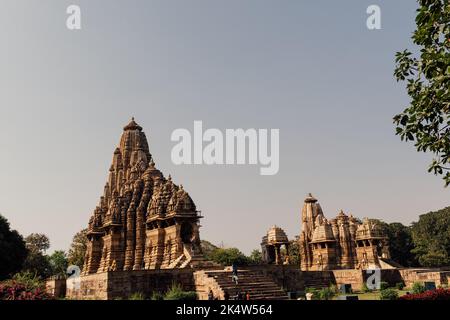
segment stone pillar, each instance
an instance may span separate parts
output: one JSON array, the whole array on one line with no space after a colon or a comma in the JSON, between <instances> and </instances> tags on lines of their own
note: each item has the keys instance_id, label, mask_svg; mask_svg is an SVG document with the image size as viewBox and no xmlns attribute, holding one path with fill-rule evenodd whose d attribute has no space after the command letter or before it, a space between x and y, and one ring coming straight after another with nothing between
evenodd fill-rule
<instances>
[{"instance_id":1,"label":"stone pillar","mask_svg":"<svg viewBox=\"0 0 450 320\"><path fill-rule=\"evenodd\" d=\"M131 205L127 213L126 242L125 257L124 270L132 270L132 268L134 264L135 242L135 214L134 210Z\"/></svg>"},{"instance_id":2,"label":"stone pillar","mask_svg":"<svg viewBox=\"0 0 450 320\"><path fill-rule=\"evenodd\" d=\"M136 239L135 260L133 270L141 270L144 265L143 259L145 244L145 210L146 210L151 197L151 182L150 178L146 178L142 197L139 206L137 210L136 223Z\"/></svg>"},{"instance_id":3,"label":"stone pillar","mask_svg":"<svg viewBox=\"0 0 450 320\"><path fill-rule=\"evenodd\" d=\"M274 246L275 250L275 263L276 265L280 265L281 259L280 249L280 245L276 245Z\"/></svg>"},{"instance_id":4,"label":"stone pillar","mask_svg":"<svg viewBox=\"0 0 450 320\"><path fill-rule=\"evenodd\" d=\"M290 260L289 244L286 243L285 245L286 253L286 257L285 262L287 262L287 264L290 264L291 258Z\"/></svg>"}]
</instances>

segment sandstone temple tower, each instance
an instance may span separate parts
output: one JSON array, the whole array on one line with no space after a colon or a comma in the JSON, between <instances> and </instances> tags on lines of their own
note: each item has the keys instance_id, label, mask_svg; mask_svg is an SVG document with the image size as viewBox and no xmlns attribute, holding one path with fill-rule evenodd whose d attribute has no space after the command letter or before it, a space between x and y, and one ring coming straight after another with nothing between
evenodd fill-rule
<instances>
[{"instance_id":1,"label":"sandstone temple tower","mask_svg":"<svg viewBox=\"0 0 450 320\"><path fill-rule=\"evenodd\" d=\"M146 135L133 118L124 128L119 145L114 152L108 178L102 196L89 221L88 230L88 242L83 271L84 275L101 272L123 270L167 269L188 267L202 259L199 234L199 221L201 217L193 201L182 185L178 186L174 184L170 176L167 178L156 168L150 153Z\"/></svg>"},{"instance_id":2,"label":"sandstone temple tower","mask_svg":"<svg viewBox=\"0 0 450 320\"><path fill-rule=\"evenodd\" d=\"M310 193L304 201L301 215L302 219L302 230L300 234L299 246L301 259L301 269L304 271L317 271L339 269L368 269L389 267L389 253L387 237L382 231L380 226L366 219L362 222L351 215L349 217L341 211L336 218L329 221L325 218L321 207L317 200Z\"/></svg>"}]
</instances>

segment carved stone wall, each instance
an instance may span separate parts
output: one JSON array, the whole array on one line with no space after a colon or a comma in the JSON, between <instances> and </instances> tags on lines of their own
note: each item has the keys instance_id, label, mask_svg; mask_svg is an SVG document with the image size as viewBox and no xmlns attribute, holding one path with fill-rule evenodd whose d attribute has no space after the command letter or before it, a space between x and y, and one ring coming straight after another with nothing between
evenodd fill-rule
<instances>
[{"instance_id":1,"label":"carved stone wall","mask_svg":"<svg viewBox=\"0 0 450 320\"><path fill-rule=\"evenodd\" d=\"M67 289L67 298L72 299L88 299L103 300L119 298L129 298L133 293L142 293L146 298L150 298L154 292L163 293L169 290L173 283L179 284L186 291L195 291L195 286L193 273L193 269L174 269L170 270L152 270L126 271L104 272L81 276L80 289Z\"/></svg>"}]
</instances>

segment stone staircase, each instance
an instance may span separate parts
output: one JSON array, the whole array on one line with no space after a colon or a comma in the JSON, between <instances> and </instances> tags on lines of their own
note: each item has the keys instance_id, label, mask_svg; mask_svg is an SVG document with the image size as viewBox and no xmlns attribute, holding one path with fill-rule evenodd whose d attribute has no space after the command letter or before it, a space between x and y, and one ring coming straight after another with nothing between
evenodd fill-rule
<instances>
[{"instance_id":1,"label":"stone staircase","mask_svg":"<svg viewBox=\"0 0 450 320\"><path fill-rule=\"evenodd\" d=\"M168 270L169 269L179 268L182 265L189 262L186 257L185 254L182 254L168 266Z\"/></svg>"},{"instance_id":2,"label":"stone staircase","mask_svg":"<svg viewBox=\"0 0 450 320\"><path fill-rule=\"evenodd\" d=\"M236 285L232 279L232 272L223 270L205 271L206 276L217 283L217 288L220 288L220 298L223 299L223 292L228 291L231 300L236 296L239 291L244 293L249 291L251 300L288 300L288 296L286 292L281 289L279 285L276 284L270 276L267 276L255 271L243 270L238 272L238 285Z\"/></svg>"},{"instance_id":3,"label":"stone staircase","mask_svg":"<svg viewBox=\"0 0 450 320\"><path fill-rule=\"evenodd\" d=\"M191 246L187 244L183 244L183 253L167 267L168 269L183 268L209 268L218 267L218 265L210 261L206 260L202 254L198 254L194 253Z\"/></svg>"}]
</instances>

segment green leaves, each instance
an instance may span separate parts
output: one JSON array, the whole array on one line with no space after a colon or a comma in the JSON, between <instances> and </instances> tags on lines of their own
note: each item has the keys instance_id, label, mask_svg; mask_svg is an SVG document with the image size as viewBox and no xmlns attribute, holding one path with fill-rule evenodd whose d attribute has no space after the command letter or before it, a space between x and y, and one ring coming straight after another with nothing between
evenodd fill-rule
<instances>
[{"instance_id":1,"label":"green leaves","mask_svg":"<svg viewBox=\"0 0 450 320\"><path fill-rule=\"evenodd\" d=\"M422 266L431 267L438 267L450 265L450 207L434 212L431 212L421 215L418 222L413 223L412 228L412 236L415 246L415 247L412 251L416 256Z\"/></svg>"},{"instance_id":2,"label":"green leaves","mask_svg":"<svg viewBox=\"0 0 450 320\"><path fill-rule=\"evenodd\" d=\"M402 141L415 141L416 151L431 152L435 157L428 169L432 173L443 176L446 186L450 185L450 130L449 126L450 112L450 7L449 0L418 0L419 5L416 18L417 28L412 37L413 42L420 47L420 55L415 56L408 50L396 53L396 67L394 75L398 81L407 81L406 89L411 99L410 105L404 111L393 118L396 129L396 134L400 136Z\"/></svg>"}]
</instances>

